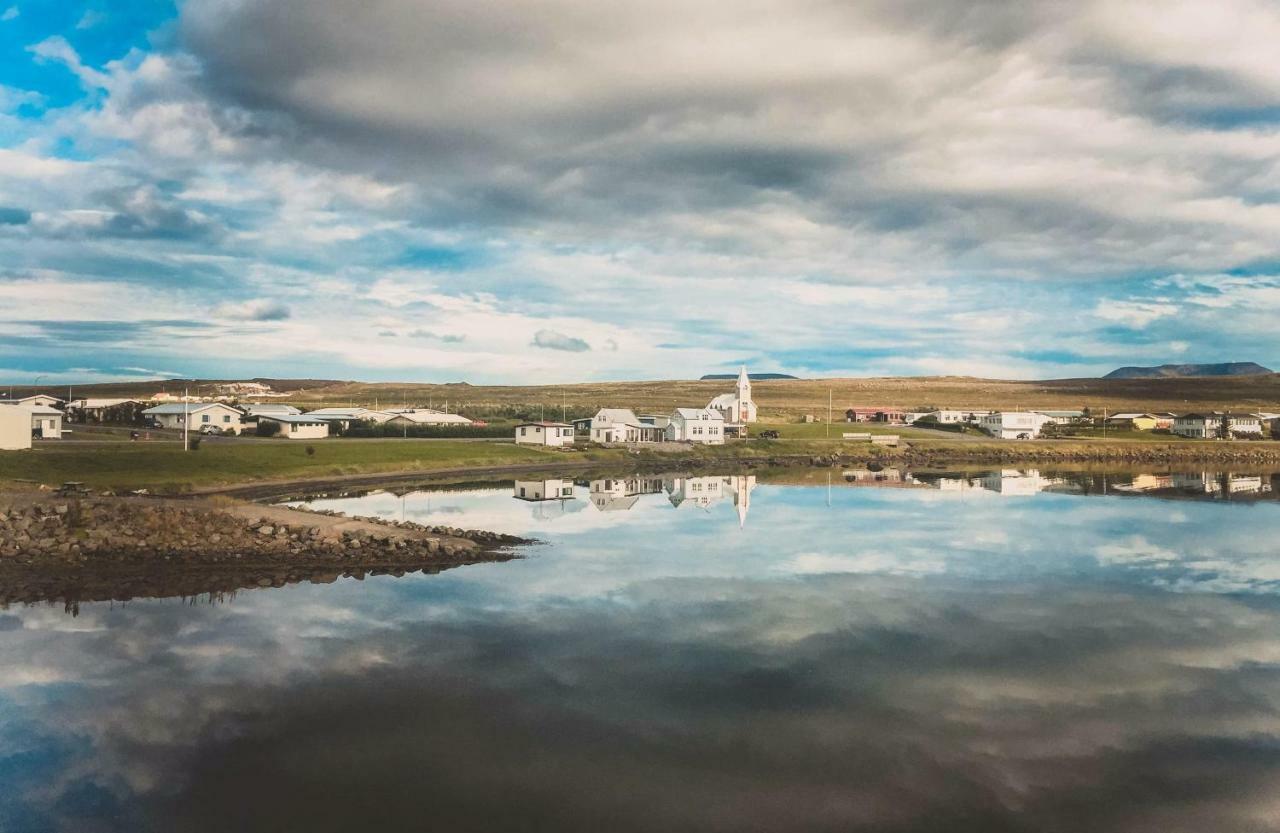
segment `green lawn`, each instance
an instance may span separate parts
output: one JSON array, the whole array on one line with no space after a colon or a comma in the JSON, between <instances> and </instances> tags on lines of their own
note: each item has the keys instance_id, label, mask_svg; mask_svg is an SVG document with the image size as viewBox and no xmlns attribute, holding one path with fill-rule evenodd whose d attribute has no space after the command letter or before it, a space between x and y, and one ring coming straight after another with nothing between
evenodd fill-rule
<instances>
[{"instance_id":1,"label":"green lawn","mask_svg":"<svg viewBox=\"0 0 1280 833\"><path fill-rule=\"evenodd\" d=\"M69 481L81 481L98 488L146 488L162 491L180 491L196 487L274 479L313 478L384 471L425 470L466 466L484 466L589 459L605 460L618 456L616 451L569 453L523 447L505 443L395 440L330 440L311 443L205 443L196 451L184 452L179 445L135 443L86 446L41 444L31 451L0 452L0 480L29 480L54 485ZM305 453L308 446L315 448L314 456Z\"/></svg>"},{"instance_id":2,"label":"green lawn","mask_svg":"<svg viewBox=\"0 0 1280 833\"><path fill-rule=\"evenodd\" d=\"M907 438L913 436L932 436L932 434L923 434L909 426L893 425L874 423L849 423L840 421L832 423L828 429L827 423L769 423L761 422L750 426L752 439L758 438L763 430L776 430L779 434L779 440L823 440L842 441L842 433L867 433L883 435L897 435Z\"/></svg>"}]
</instances>

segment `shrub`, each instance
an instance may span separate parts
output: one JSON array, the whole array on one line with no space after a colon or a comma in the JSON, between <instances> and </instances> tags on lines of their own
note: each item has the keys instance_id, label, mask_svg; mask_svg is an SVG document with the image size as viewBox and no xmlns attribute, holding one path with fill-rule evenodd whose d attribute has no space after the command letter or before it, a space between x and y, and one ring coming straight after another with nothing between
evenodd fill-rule
<instances>
[{"instance_id":1,"label":"shrub","mask_svg":"<svg viewBox=\"0 0 1280 833\"><path fill-rule=\"evenodd\" d=\"M257 425L257 435L261 437L273 437L279 434L280 430L280 424L270 420L264 420L260 419Z\"/></svg>"},{"instance_id":2,"label":"shrub","mask_svg":"<svg viewBox=\"0 0 1280 833\"><path fill-rule=\"evenodd\" d=\"M315 447L311 445L307 445L305 449L306 455L310 457L315 455Z\"/></svg>"}]
</instances>

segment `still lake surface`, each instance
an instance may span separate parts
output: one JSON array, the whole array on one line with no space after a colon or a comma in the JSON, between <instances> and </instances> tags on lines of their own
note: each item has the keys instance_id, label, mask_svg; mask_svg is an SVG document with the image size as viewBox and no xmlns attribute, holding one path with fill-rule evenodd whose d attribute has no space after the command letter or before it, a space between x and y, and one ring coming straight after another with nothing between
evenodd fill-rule
<instances>
[{"instance_id":1,"label":"still lake surface","mask_svg":"<svg viewBox=\"0 0 1280 833\"><path fill-rule=\"evenodd\" d=\"M82 604L73 618L59 604L0 610L0 831L564 830L569 831L1272 831L1280 829L1280 510L1270 475L1064 475L1008 470L967 477L878 472L808 472L792 485L740 477L509 481L451 491L385 492L312 500L316 508L529 535L544 540L516 561L460 567L443 573L246 591L220 603L170 599Z\"/></svg>"}]
</instances>

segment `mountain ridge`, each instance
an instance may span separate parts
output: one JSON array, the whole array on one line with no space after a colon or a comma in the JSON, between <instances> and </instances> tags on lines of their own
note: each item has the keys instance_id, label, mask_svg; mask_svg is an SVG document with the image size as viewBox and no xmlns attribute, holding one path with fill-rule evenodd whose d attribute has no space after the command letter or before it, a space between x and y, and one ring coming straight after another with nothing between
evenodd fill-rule
<instances>
[{"instance_id":1,"label":"mountain ridge","mask_svg":"<svg viewBox=\"0 0 1280 833\"><path fill-rule=\"evenodd\" d=\"M1275 372L1270 369L1254 362L1225 362L1223 363L1210 363L1166 364L1155 366L1126 366L1117 369L1100 378L1107 379L1136 379L1183 378L1237 376L1266 375Z\"/></svg>"}]
</instances>

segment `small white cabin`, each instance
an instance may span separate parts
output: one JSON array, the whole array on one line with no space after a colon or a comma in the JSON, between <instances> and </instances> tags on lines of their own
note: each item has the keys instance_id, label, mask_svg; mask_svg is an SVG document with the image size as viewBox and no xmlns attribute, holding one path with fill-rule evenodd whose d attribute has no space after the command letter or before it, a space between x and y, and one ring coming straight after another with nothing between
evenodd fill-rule
<instances>
[{"instance_id":1,"label":"small white cabin","mask_svg":"<svg viewBox=\"0 0 1280 833\"><path fill-rule=\"evenodd\" d=\"M265 423L273 423L279 425L279 431L274 435L281 438L301 440L328 438L330 427L329 421L322 419L305 415L273 414L262 414L257 417L259 426Z\"/></svg>"},{"instance_id":2,"label":"small white cabin","mask_svg":"<svg viewBox=\"0 0 1280 833\"><path fill-rule=\"evenodd\" d=\"M558 422L527 422L516 425L514 439L517 444L556 447L572 446L574 442L574 429L571 424Z\"/></svg>"}]
</instances>

